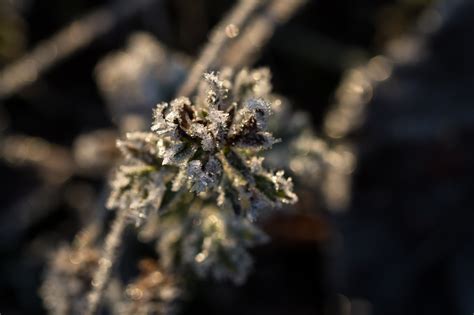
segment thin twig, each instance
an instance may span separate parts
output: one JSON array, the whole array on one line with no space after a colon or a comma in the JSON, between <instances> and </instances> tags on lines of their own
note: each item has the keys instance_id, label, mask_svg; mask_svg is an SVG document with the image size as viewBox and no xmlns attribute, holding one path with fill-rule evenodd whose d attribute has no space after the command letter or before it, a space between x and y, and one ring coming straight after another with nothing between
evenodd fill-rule
<instances>
[{"instance_id":1,"label":"thin twig","mask_svg":"<svg viewBox=\"0 0 474 315\"><path fill-rule=\"evenodd\" d=\"M209 69L212 65L218 59L218 55L222 52L228 42L232 39L238 36L239 31L250 17L259 7L263 1L261 0L240 0L229 13L212 31L209 41L202 51L199 57L194 64L186 80L178 91L177 96L188 96L192 94L201 78L202 74Z\"/></svg>"}]
</instances>

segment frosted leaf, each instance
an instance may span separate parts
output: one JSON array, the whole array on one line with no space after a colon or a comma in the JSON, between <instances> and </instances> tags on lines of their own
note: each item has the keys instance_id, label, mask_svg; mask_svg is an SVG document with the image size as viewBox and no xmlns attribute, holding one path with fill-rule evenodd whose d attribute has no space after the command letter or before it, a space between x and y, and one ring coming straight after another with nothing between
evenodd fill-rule
<instances>
[{"instance_id":1,"label":"frosted leaf","mask_svg":"<svg viewBox=\"0 0 474 315\"><path fill-rule=\"evenodd\" d=\"M207 186L210 188L215 187L219 182L223 171L222 166L218 159L211 157L206 164L204 169L207 180Z\"/></svg>"},{"instance_id":2,"label":"frosted leaf","mask_svg":"<svg viewBox=\"0 0 474 315\"><path fill-rule=\"evenodd\" d=\"M140 226L148 216L150 212L159 210L160 204L166 190L165 184L169 179L169 171L165 169L156 172L154 168L143 166L122 166L116 171L115 178L111 183L112 190L107 203L107 208L115 208L128 209L128 217L134 221L136 226Z\"/></svg>"},{"instance_id":3,"label":"frosted leaf","mask_svg":"<svg viewBox=\"0 0 474 315\"><path fill-rule=\"evenodd\" d=\"M218 280L231 280L237 284L242 284L245 280L252 265L252 260L246 249L248 247L257 245L266 241L265 235L252 224L244 219L222 211L215 207L206 207L199 212L199 219L195 221L191 228L183 237L181 246L183 253L182 257L187 264L191 265L195 272L201 277L211 276Z\"/></svg>"},{"instance_id":4,"label":"frosted leaf","mask_svg":"<svg viewBox=\"0 0 474 315\"><path fill-rule=\"evenodd\" d=\"M165 118L167 122L171 123L175 123L177 122L182 126L186 127L188 125L194 114L192 109L190 100L186 97L180 97L173 100L170 105L172 109L167 113Z\"/></svg>"},{"instance_id":5,"label":"frosted leaf","mask_svg":"<svg viewBox=\"0 0 474 315\"><path fill-rule=\"evenodd\" d=\"M272 134L266 131L268 119L271 114L271 109L270 104L262 99L251 99L246 102L244 107L237 112L236 121L231 127L230 136L232 142L235 146L243 148L250 148L260 150L269 148L279 140L273 138Z\"/></svg>"},{"instance_id":6,"label":"frosted leaf","mask_svg":"<svg viewBox=\"0 0 474 315\"><path fill-rule=\"evenodd\" d=\"M110 183L111 188L111 192L105 206L110 209L117 208L128 208L134 197L134 193L139 190L141 184L144 177L151 172L153 172L154 168L143 164L136 165L121 165L116 171L113 179Z\"/></svg>"},{"instance_id":7,"label":"frosted leaf","mask_svg":"<svg viewBox=\"0 0 474 315\"><path fill-rule=\"evenodd\" d=\"M194 113L191 107L190 108L191 103L189 99L185 97L181 97L173 100L170 104L166 103L161 103L157 105L154 111L151 130L160 136L167 136L175 140L179 140L179 126L183 129L187 129L193 117Z\"/></svg>"},{"instance_id":8,"label":"frosted leaf","mask_svg":"<svg viewBox=\"0 0 474 315\"><path fill-rule=\"evenodd\" d=\"M282 204L291 204L297 202L298 199L296 195L293 191L293 183L291 178L286 178L283 171L278 171L274 174L269 172L265 172L255 175L256 186L260 192L264 195L270 200L275 203L275 206L279 206Z\"/></svg>"},{"instance_id":9,"label":"frosted leaf","mask_svg":"<svg viewBox=\"0 0 474 315\"><path fill-rule=\"evenodd\" d=\"M150 212L157 212L161 205L161 202L165 193L166 189L163 173L159 172L160 173L154 173L149 176L144 180L144 184L141 186L142 198L135 198L130 205L130 210L129 217L135 222L135 226L141 226L144 222L148 216Z\"/></svg>"},{"instance_id":10,"label":"frosted leaf","mask_svg":"<svg viewBox=\"0 0 474 315\"><path fill-rule=\"evenodd\" d=\"M156 164L158 157L158 153L156 144L158 140L157 136L151 133L139 132L135 132L131 133L126 133L126 140L117 140L117 147L121 152L125 159L130 160L135 159L141 162L149 164Z\"/></svg>"},{"instance_id":11,"label":"frosted leaf","mask_svg":"<svg viewBox=\"0 0 474 315\"><path fill-rule=\"evenodd\" d=\"M170 135L175 133L176 131L177 124L172 123L171 125L165 118L165 114L168 108L169 108L169 104L164 102L157 105L153 113L153 122L151 128L152 131L159 135Z\"/></svg>"},{"instance_id":12,"label":"frosted leaf","mask_svg":"<svg viewBox=\"0 0 474 315\"><path fill-rule=\"evenodd\" d=\"M192 183L191 190L196 192L199 193L205 190L206 188L205 175L202 169L202 164L200 160L193 160L188 163L187 174L189 178L189 181Z\"/></svg>"},{"instance_id":13,"label":"frosted leaf","mask_svg":"<svg viewBox=\"0 0 474 315\"><path fill-rule=\"evenodd\" d=\"M217 138L219 133L224 129L227 127L227 123L229 116L229 114L224 112L220 110L212 109L211 108L208 114L207 119L209 122L208 127L211 133Z\"/></svg>"},{"instance_id":14,"label":"frosted leaf","mask_svg":"<svg viewBox=\"0 0 474 315\"><path fill-rule=\"evenodd\" d=\"M222 166L218 159L214 158L215 157L210 157L205 167L205 171L207 175L213 177L217 179L217 178L222 172Z\"/></svg>"},{"instance_id":15,"label":"frosted leaf","mask_svg":"<svg viewBox=\"0 0 474 315\"><path fill-rule=\"evenodd\" d=\"M208 134L207 133L205 137L203 137L201 142L203 150L208 151L212 151L215 147L216 143L214 139Z\"/></svg>"},{"instance_id":16,"label":"frosted leaf","mask_svg":"<svg viewBox=\"0 0 474 315\"><path fill-rule=\"evenodd\" d=\"M170 147L166 150L163 156L163 165L168 165L181 166L185 164L195 153L197 149L196 145L185 143L175 143Z\"/></svg>"},{"instance_id":17,"label":"frosted leaf","mask_svg":"<svg viewBox=\"0 0 474 315\"><path fill-rule=\"evenodd\" d=\"M224 86L224 82L220 80L218 76L214 72L206 73L202 76L209 87L206 91L206 96L205 100L209 107L214 108L214 107L221 108L222 102L226 100L228 96L228 89Z\"/></svg>"},{"instance_id":18,"label":"frosted leaf","mask_svg":"<svg viewBox=\"0 0 474 315\"><path fill-rule=\"evenodd\" d=\"M209 130L207 127L200 123L193 123L189 129L189 134L193 137L201 139L201 143L202 149L206 151L210 151L214 149L216 145L216 143Z\"/></svg>"},{"instance_id":19,"label":"frosted leaf","mask_svg":"<svg viewBox=\"0 0 474 315\"><path fill-rule=\"evenodd\" d=\"M250 184L254 184L254 181L252 173L244 159L241 155L234 150L229 150L225 155L226 160L232 168L233 170L237 172Z\"/></svg>"},{"instance_id":20,"label":"frosted leaf","mask_svg":"<svg viewBox=\"0 0 474 315\"><path fill-rule=\"evenodd\" d=\"M246 103L246 111L252 114L249 114L255 118L258 130L264 130L267 126L267 122L269 117L272 113L271 106L268 102L263 99L249 99Z\"/></svg>"},{"instance_id":21,"label":"frosted leaf","mask_svg":"<svg viewBox=\"0 0 474 315\"><path fill-rule=\"evenodd\" d=\"M275 173L276 174L272 176L272 181L274 182L276 190L278 191L279 195L280 196L279 201L283 203L290 204L294 203L298 201L297 195L293 192L293 184L292 179L284 176L284 171L280 170Z\"/></svg>"},{"instance_id":22,"label":"frosted leaf","mask_svg":"<svg viewBox=\"0 0 474 315\"><path fill-rule=\"evenodd\" d=\"M208 85L212 88L211 89L219 90L223 90L224 88L223 82L219 79L219 77L213 72L209 72L211 73L205 73L203 76Z\"/></svg>"},{"instance_id":23,"label":"frosted leaf","mask_svg":"<svg viewBox=\"0 0 474 315\"><path fill-rule=\"evenodd\" d=\"M280 142L280 139L275 139L271 133L267 132L256 132L254 133L246 133L241 136L236 138L234 142L235 147L242 148L247 148L261 150L265 150L270 148L276 143Z\"/></svg>"},{"instance_id":24,"label":"frosted leaf","mask_svg":"<svg viewBox=\"0 0 474 315\"><path fill-rule=\"evenodd\" d=\"M198 160L194 160L189 162L188 171L187 171L191 187L191 191L198 193L205 191L213 187L217 184L219 179L222 172L222 167L219 161L214 158L210 158L203 170L202 162Z\"/></svg>"}]
</instances>

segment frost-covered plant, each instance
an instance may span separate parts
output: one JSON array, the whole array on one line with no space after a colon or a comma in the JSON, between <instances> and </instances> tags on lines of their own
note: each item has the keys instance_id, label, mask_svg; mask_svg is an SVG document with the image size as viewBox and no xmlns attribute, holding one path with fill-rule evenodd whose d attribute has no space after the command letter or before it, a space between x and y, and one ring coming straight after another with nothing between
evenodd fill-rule
<instances>
[{"instance_id":1,"label":"frost-covered plant","mask_svg":"<svg viewBox=\"0 0 474 315\"><path fill-rule=\"evenodd\" d=\"M125 156L125 161L118 169L112 184L112 192L108 201L108 207L129 209L128 216L134 220L137 226L141 226L151 212L158 211L161 216L177 216L179 207L184 207L184 217L194 216L192 205L198 201L200 208L206 208L210 204L219 206L218 215L211 215L215 220L230 221L224 225L235 225L232 220L254 220L261 211L285 204L294 203L297 199L292 190L292 181L284 176L282 171L269 171L262 164L263 158L258 155L277 141L267 130L267 121L272 112L269 100L264 98L270 91L269 75L266 69L250 71L242 70L234 76L229 70L219 75L213 74L205 74L194 103L184 96L169 103L158 104L155 110L151 133L129 133L126 139L118 142L118 146ZM200 222L206 222L206 218L201 218ZM204 210L198 210L203 217ZM162 204L162 199L169 199ZM205 224L199 224L203 229Z\"/></svg>"},{"instance_id":2,"label":"frost-covered plant","mask_svg":"<svg viewBox=\"0 0 474 315\"><path fill-rule=\"evenodd\" d=\"M269 91L270 87L265 70L250 71L242 70L233 79L231 74L224 75L206 74L194 104L186 97L178 98L169 103L160 103L155 109L152 133L129 133L125 141L119 141L118 145L126 158L124 164L120 167L112 184L113 190L108 205L112 208L131 208L130 216L137 220L138 226L151 210L160 208L159 200L165 194L167 184L171 192L177 192L184 189L199 196L203 200L217 201L218 206L232 210L237 216L242 215L253 219L260 210L296 201L296 196L292 191L292 179L286 179L281 171L274 172L267 170L262 166L263 158L257 156L261 151L269 148L277 141L267 129L267 122L271 112L271 105L268 99L263 98Z\"/></svg>"},{"instance_id":3,"label":"frost-covered plant","mask_svg":"<svg viewBox=\"0 0 474 315\"><path fill-rule=\"evenodd\" d=\"M105 255L93 280L97 285L90 297L91 305L98 303L110 275L116 249L127 219L134 221L142 239L149 241L156 240L161 264L170 273L192 270L199 276L212 276L217 279L229 279L239 284L244 281L251 267L251 259L246 249L267 240L265 234L252 222L265 211L297 201L291 178L285 177L283 171L270 170L265 167L262 154L278 141L268 130L268 121L272 111L272 102L277 100L271 93L270 75L267 69L243 70L236 73L230 70L204 74L196 95L193 100L186 97L180 97L168 103L161 103L156 106L151 132L136 132L127 134L126 139L118 141L118 146L124 157L123 163L118 167L111 185L112 190L107 203L107 207L118 209L117 218L105 243ZM92 306L92 314L97 306Z\"/></svg>"}]
</instances>

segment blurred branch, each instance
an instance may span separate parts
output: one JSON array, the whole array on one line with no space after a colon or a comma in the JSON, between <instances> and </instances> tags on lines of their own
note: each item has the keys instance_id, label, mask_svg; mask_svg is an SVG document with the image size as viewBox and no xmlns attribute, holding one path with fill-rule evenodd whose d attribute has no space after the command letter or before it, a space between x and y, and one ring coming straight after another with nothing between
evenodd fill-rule
<instances>
[{"instance_id":1,"label":"blurred branch","mask_svg":"<svg viewBox=\"0 0 474 315\"><path fill-rule=\"evenodd\" d=\"M413 63L419 60L426 52L426 43L430 36L441 27L442 23L457 7L454 2L450 6L434 5L427 8L420 15L411 31L398 37L393 38L386 43L383 54L373 57L366 63L348 70L344 75L339 86L336 91L334 104L330 108L324 120L324 133L334 140L343 140L356 131L364 122L367 106L373 98L374 91L381 82L390 78L394 67Z\"/></svg>"},{"instance_id":2,"label":"blurred branch","mask_svg":"<svg viewBox=\"0 0 474 315\"><path fill-rule=\"evenodd\" d=\"M361 126L365 118L366 107L373 97L373 92L379 83L389 78L392 72L393 60L383 56L375 56L367 64L359 66L349 70L343 77L341 82L335 93L335 102L330 108L324 120L324 132L329 138L336 139L343 139Z\"/></svg>"},{"instance_id":3,"label":"blurred branch","mask_svg":"<svg viewBox=\"0 0 474 315\"><path fill-rule=\"evenodd\" d=\"M334 103L330 105L329 109L323 121L323 136L330 143L343 147L354 160L354 165L358 163L359 155L351 144L354 135L365 122L368 107L371 103L381 84L386 80L390 80L396 68L417 62L426 54L427 41L434 32L439 29L443 21L452 11L452 7L445 8L435 5L425 9L417 19L412 31L392 39L385 43L385 47L382 54L374 56L364 64L348 69L343 75L340 83L335 92ZM348 202L351 198L351 178L343 173L334 173L333 183L328 180L325 184L326 194L332 194L331 191L335 192L334 196L343 196ZM402 129L406 129L405 123ZM372 149L375 144L371 143Z\"/></svg>"},{"instance_id":4,"label":"blurred branch","mask_svg":"<svg viewBox=\"0 0 474 315\"><path fill-rule=\"evenodd\" d=\"M201 78L202 74L207 71L216 61L228 42L232 39L238 36L239 31L249 18L258 8L262 2L262 0L240 0L233 8L229 14L223 18L219 24L212 30L209 41L202 51L199 57L194 64L186 80L180 88L177 93L178 96L188 96L193 92Z\"/></svg>"},{"instance_id":5,"label":"blurred branch","mask_svg":"<svg viewBox=\"0 0 474 315\"><path fill-rule=\"evenodd\" d=\"M6 67L0 73L0 99L8 97L34 81L41 75L56 64L79 50L84 48L99 37L111 31L122 20L134 15L141 9L153 2L155 0L139 0L135 1L118 1L115 4L98 9L72 23L47 40L41 43L28 54L23 57L16 62Z\"/></svg>"},{"instance_id":6,"label":"blurred branch","mask_svg":"<svg viewBox=\"0 0 474 315\"><path fill-rule=\"evenodd\" d=\"M42 138L19 135L8 135L0 139L0 160L5 160L10 166L25 166L35 168L47 184L61 185L72 176L76 168L73 157L70 151L63 147L48 142Z\"/></svg>"},{"instance_id":7,"label":"blurred branch","mask_svg":"<svg viewBox=\"0 0 474 315\"><path fill-rule=\"evenodd\" d=\"M273 0L268 5L263 12L252 19L242 33L223 53L222 65L233 67L240 67L252 64L255 60L259 51L264 47L273 34L275 30L279 25L283 24L293 16L300 7L306 3L306 0Z\"/></svg>"},{"instance_id":8,"label":"blurred branch","mask_svg":"<svg viewBox=\"0 0 474 315\"><path fill-rule=\"evenodd\" d=\"M113 264L119 251L122 237L127 224L127 218L128 208L123 208L118 210L117 216L114 220L110 231L107 235L103 252L102 257L99 262L99 265L94 274L92 282L93 289L88 297L88 304L85 314L90 315L94 315L97 311L100 305L106 286L108 283L111 276Z\"/></svg>"},{"instance_id":9,"label":"blurred branch","mask_svg":"<svg viewBox=\"0 0 474 315\"><path fill-rule=\"evenodd\" d=\"M117 135L115 131L107 129L100 129L92 132L79 135L75 140L72 149L51 143L42 138L23 135L6 135L0 138L0 160L6 161L10 167L30 167L38 172L41 177L47 184L62 185L74 175L78 175L93 177L100 177L106 174L118 157L115 142Z\"/></svg>"}]
</instances>

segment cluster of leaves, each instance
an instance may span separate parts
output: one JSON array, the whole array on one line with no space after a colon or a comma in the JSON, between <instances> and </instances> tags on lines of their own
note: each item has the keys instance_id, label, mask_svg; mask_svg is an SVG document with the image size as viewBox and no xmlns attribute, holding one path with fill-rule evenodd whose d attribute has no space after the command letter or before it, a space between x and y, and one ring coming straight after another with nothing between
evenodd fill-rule
<instances>
[{"instance_id":1,"label":"cluster of leaves","mask_svg":"<svg viewBox=\"0 0 474 315\"><path fill-rule=\"evenodd\" d=\"M264 167L262 153L278 141L268 130L268 120L272 112L272 102L270 76L268 69L242 70L236 73L226 69L218 74L211 73L205 74L193 102L188 97L180 97L168 103L157 104L151 131L130 133L117 144L124 156L124 162L117 170L108 202L108 208L128 209L128 216L134 220L142 238L157 241L157 249L163 266L175 271L183 268L194 270L199 277L211 275L219 279L230 279L237 283L242 283L250 269L251 260L245 248L265 241L266 236L251 222L265 210L297 202L291 179L284 176L283 171L272 171Z\"/></svg>"}]
</instances>

